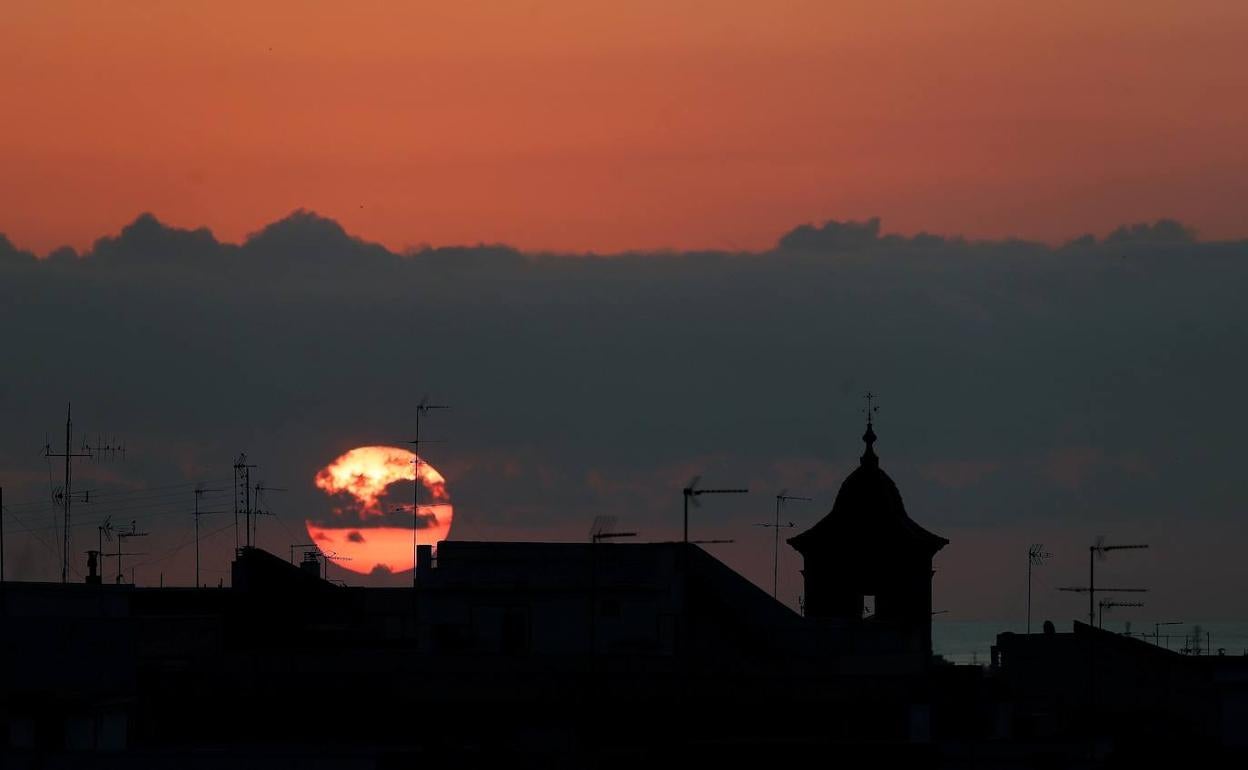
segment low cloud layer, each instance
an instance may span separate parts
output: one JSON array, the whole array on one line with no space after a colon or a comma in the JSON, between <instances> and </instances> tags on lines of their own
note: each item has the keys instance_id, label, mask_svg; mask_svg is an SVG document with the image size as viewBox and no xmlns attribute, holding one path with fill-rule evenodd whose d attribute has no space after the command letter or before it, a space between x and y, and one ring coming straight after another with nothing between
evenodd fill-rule
<instances>
[{"instance_id":1,"label":"low cloud layer","mask_svg":"<svg viewBox=\"0 0 1248 770\"><path fill-rule=\"evenodd\" d=\"M78 465L79 485L118 496L77 507L76 550L93 547L98 520L137 521L153 533L138 579L190 580L193 482L230 487L233 458L245 450L265 484L290 490L268 494L258 540L278 554L303 541L298 524L332 503L312 485L317 469L354 446L411 440L417 402L426 392L453 405L421 425L428 458L449 479L457 538L584 539L594 516L610 513L648 540L680 537L680 486L697 472L710 484L749 485L751 496L715 499L690 517L696 537L736 539L715 554L762 584L770 584L771 544L752 524L768 520L779 488L817 499L784 514L802 527L822 516L861 450L861 392L881 394L877 449L917 521L954 541L938 558L937 604L959 617L1004 617L1018 608L1026 544L1044 541L1058 557L1045 573L1052 585L1082 580L1080 548L1097 534L1155 543L1148 555L1114 560L1107 575L1154 586L1157 612L1183 607L1193 616L1242 615L1248 602L1227 589L1248 577L1234 551L1248 542L1239 459L1248 413L1246 385L1248 242L1205 242L1177 221L1132 224L1056 246L1016 240L974 241L943 235L889 236L879 220L803 225L763 253L526 254L503 245L419 249L402 255L352 236L331 220L298 211L238 244L221 243L207 230L182 230L145 215L80 255L66 249L38 258L0 237L0 332L6 364L0 388L6 430L0 437L0 478L10 512L8 573L59 578L50 498L62 472L39 453L48 435L61 448L66 401L74 401L75 434L124 437L127 462ZM205 521L205 563L224 575L233 537L229 513ZM1036 606L1060 619L1080 613L1078 602L1044 589ZM793 604L800 589L797 560L784 553L781 595Z\"/></svg>"}]
</instances>

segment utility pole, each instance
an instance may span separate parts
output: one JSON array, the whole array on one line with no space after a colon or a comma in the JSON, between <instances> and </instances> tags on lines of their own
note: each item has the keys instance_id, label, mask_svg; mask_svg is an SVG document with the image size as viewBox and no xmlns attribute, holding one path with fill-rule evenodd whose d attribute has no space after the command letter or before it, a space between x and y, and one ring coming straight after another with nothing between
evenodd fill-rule
<instances>
[{"instance_id":1,"label":"utility pole","mask_svg":"<svg viewBox=\"0 0 1248 770\"><path fill-rule=\"evenodd\" d=\"M1042 566L1045 561L1053 555L1045 552L1043 544L1032 544L1028 550L1027 606L1027 634L1030 635L1031 631L1031 608L1032 566Z\"/></svg>"},{"instance_id":2,"label":"utility pole","mask_svg":"<svg viewBox=\"0 0 1248 770\"><path fill-rule=\"evenodd\" d=\"M418 533L420 526L419 493L423 483L421 472L422 458L420 454L421 436L421 418L433 410L450 409L449 405L437 404L430 403L429 398L426 394L417 405L416 409L415 436L414 440L407 442L413 445L414 461L413 520L413 588L417 587L418 575L417 561L418 555Z\"/></svg>"},{"instance_id":3,"label":"utility pole","mask_svg":"<svg viewBox=\"0 0 1248 770\"><path fill-rule=\"evenodd\" d=\"M779 532L780 528L794 528L795 524L791 521L786 524L781 524L780 519L781 510L785 501L812 501L812 498L789 495L787 488L776 495L775 514L774 524L760 523L754 526L774 529L773 562L773 599L778 599L778 552Z\"/></svg>"},{"instance_id":4,"label":"utility pole","mask_svg":"<svg viewBox=\"0 0 1248 770\"><path fill-rule=\"evenodd\" d=\"M707 494L744 494L749 492L748 488L716 489L698 489L697 485L701 477L695 475L682 490L684 504L683 531L682 543L689 543L688 530L688 517L689 505L692 500L694 507L701 507L696 497Z\"/></svg>"}]
</instances>

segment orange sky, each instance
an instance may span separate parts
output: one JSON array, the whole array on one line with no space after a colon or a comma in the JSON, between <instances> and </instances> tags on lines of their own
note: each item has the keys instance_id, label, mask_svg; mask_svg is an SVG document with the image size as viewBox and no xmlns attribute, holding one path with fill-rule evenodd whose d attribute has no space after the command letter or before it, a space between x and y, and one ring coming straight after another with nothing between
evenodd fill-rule
<instances>
[{"instance_id":1,"label":"orange sky","mask_svg":"<svg viewBox=\"0 0 1248 770\"><path fill-rule=\"evenodd\" d=\"M760 248L800 222L881 215L888 231L1015 235L1053 240L1158 216L1180 217L1208 237L1248 236L1248 4L1240 0L1124 0L1021 2L1014 0L810 0L805 2L718 0L368 2L3 0L0 30L0 227L17 245L43 252L64 242L81 248L148 209L174 225L208 227L233 241L298 207L311 208L389 247L502 240L525 248L598 251L655 247Z\"/></svg>"}]
</instances>

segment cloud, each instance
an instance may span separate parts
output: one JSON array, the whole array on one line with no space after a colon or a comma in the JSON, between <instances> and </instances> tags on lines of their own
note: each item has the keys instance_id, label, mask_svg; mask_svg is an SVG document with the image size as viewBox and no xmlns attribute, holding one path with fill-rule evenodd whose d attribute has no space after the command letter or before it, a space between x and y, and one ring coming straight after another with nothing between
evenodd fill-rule
<instances>
[{"instance_id":1,"label":"cloud","mask_svg":"<svg viewBox=\"0 0 1248 770\"><path fill-rule=\"evenodd\" d=\"M1163 219L1150 223L1138 223L1117 228L1107 236L1106 243L1113 244L1140 243L1167 244L1190 244L1196 242L1196 233L1193 229L1175 220L1169 219Z\"/></svg>"},{"instance_id":2,"label":"cloud","mask_svg":"<svg viewBox=\"0 0 1248 770\"><path fill-rule=\"evenodd\" d=\"M880 220L799 226L764 253L530 254L505 246L424 247L399 254L351 235L331 219L301 210L233 245L144 215L84 253L37 260L0 238L0 346L6 359L0 402L6 420L0 443L6 499L23 525L54 542L46 463L36 449L63 433L66 402L73 402L74 432L116 434L129 446L125 464L75 467L75 478L101 494L139 487L190 486L111 513L153 532L143 547L155 557L189 539L193 483L231 490L233 459L244 450L270 483L291 490L268 501L277 515L260 522L259 541L281 555L304 538L302 521L330 521L335 501L314 486L316 471L350 448L412 440L416 404L425 393L453 407L421 419L428 461L445 473L455 512L452 536L584 539L595 516L611 515L642 540L679 538L682 524L680 487L696 472L707 486L749 485L752 494L709 498L690 515L691 533L737 541L721 552L733 567L769 587L772 555L756 531L782 487L816 500L784 511L801 527L823 515L862 450L861 392L881 393L877 450L916 520L935 532L992 531L993 542L1079 540L1096 534L1182 526L1186 537L1217 542L1239 517L1245 493L1237 485L1248 382L1248 309L1239 294L1248 281L1248 242L1203 242L1179 224L1130 225L1060 248L1010 239L968 242L955 237L887 235ZM229 513L203 545L203 564L226 575L234 540ZM55 577L56 550L23 533L10 547L35 549L27 577ZM190 577L194 562L183 553L166 562L166 583ZM1155 581L1210 566L1177 554ZM81 510L81 546L106 507ZM971 618L986 598L955 597ZM1221 583L1248 580L1248 567L1233 566ZM411 502L408 488L395 488L394 509Z\"/></svg>"},{"instance_id":3,"label":"cloud","mask_svg":"<svg viewBox=\"0 0 1248 770\"><path fill-rule=\"evenodd\" d=\"M831 219L820 226L806 225L798 226L781 237L778 242L778 248L783 251L835 252L861 249L875 244L880 238L881 220L876 216L864 222L839 222Z\"/></svg>"},{"instance_id":4,"label":"cloud","mask_svg":"<svg viewBox=\"0 0 1248 770\"><path fill-rule=\"evenodd\" d=\"M963 489L977 484L1000 468L1001 463L988 460L940 460L922 465L919 469L921 475L946 487L954 489Z\"/></svg>"},{"instance_id":5,"label":"cloud","mask_svg":"<svg viewBox=\"0 0 1248 770\"><path fill-rule=\"evenodd\" d=\"M0 265L9 266L13 266L21 264L33 264L35 260L35 254L17 249L5 235L0 234Z\"/></svg>"},{"instance_id":6,"label":"cloud","mask_svg":"<svg viewBox=\"0 0 1248 770\"><path fill-rule=\"evenodd\" d=\"M304 266L325 264L358 269L366 267L368 263L393 263L397 257L383 247L349 235L336 221L305 210L297 210L286 217L270 224L259 231L248 236L241 248L241 254L248 262L267 261L298 264Z\"/></svg>"},{"instance_id":7,"label":"cloud","mask_svg":"<svg viewBox=\"0 0 1248 770\"><path fill-rule=\"evenodd\" d=\"M170 227L162 223L151 213L144 213L122 229L118 236L97 239L88 256L96 262L144 265L159 265L173 263L193 263L216 259L222 255L223 248L207 228L188 230Z\"/></svg>"}]
</instances>

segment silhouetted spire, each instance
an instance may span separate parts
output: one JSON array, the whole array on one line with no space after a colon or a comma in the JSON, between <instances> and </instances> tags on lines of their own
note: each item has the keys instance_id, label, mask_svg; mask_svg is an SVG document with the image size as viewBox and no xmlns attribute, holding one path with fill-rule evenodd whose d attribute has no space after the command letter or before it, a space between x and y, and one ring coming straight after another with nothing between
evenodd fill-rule
<instances>
[{"instance_id":1,"label":"silhouetted spire","mask_svg":"<svg viewBox=\"0 0 1248 770\"><path fill-rule=\"evenodd\" d=\"M860 459L863 466L870 467L878 467L878 458L874 451L873 446L877 438L873 428L873 415L879 408L872 403L876 397L873 393L869 392L864 396L867 402L866 410L867 420L866 429L862 437L865 444L865 450Z\"/></svg>"}]
</instances>

